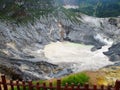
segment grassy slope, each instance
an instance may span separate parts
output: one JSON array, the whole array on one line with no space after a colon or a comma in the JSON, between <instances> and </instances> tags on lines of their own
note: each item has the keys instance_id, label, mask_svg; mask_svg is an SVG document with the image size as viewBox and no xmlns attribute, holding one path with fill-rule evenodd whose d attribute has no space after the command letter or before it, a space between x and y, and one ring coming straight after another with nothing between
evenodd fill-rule
<instances>
[{"instance_id":1,"label":"grassy slope","mask_svg":"<svg viewBox=\"0 0 120 90\"><path fill-rule=\"evenodd\" d=\"M8 0L10 1L4 0L0 0L0 6L1 4L0 9L0 19L2 19L14 21L14 20L18 22L19 22L23 21L22 22L35 19L35 18L39 18L39 16L47 14L50 12L52 12L54 8L53 7L51 2L53 1L51 0L52 1L48 0L44 0L46 1L40 0L35 1L37 0L23 0L20 2L16 2L13 0Z\"/></svg>"}]
</instances>

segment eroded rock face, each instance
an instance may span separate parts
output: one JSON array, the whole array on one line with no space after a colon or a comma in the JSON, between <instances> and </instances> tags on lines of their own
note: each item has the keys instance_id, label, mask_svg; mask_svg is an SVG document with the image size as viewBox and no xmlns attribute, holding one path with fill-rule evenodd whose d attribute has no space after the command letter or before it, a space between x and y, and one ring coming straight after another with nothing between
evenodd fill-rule
<instances>
[{"instance_id":1,"label":"eroded rock face","mask_svg":"<svg viewBox=\"0 0 120 90\"><path fill-rule=\"evenodd\" d=\"M70 69L66 69L65 67L65 69L62 67L57 66L59 65L52 64L48 62L45 61L45 60L37 62L33 62L20 59L15 59L3 57L4 58L0 58L0 73L4 74L6 75L8 79L19 80L26 80L24 81L33 80L44 80L54 78L58 78L72 73L72 70Z\"/></svg>"},{"instance_id":2,"label":"eroded rock face","mask_svg":"<svg viewBox=\"0 0 120 90\"><path fill-rule=\"evenodd\" d=\"M80 14L82 15L79 17L77 17L80 23L75 23L71 22L69 18L68 18L62 11L58 13L58 16L50 15L47 16L49 17L44 16L42 17L34 23L33 24L29 23L26 25L19 25L7 23L0 23L0 33L1 51L8 55L9 56L20 58L24 58L29 56L34 57L34 56L29 55L28 51L31 52L31 51L35 51L39 49L43 49L45 45L52 41L54 42L64 40L66 40L78 43L83 43L89 45L93 45L98 49L105 45L110 44L114 43L112 42L116 42L120 39L119 38L120 31L117 26L112 25L109 23L107 18L105 19L95 18ZM61 17L62 16L64 17Z\"/></svg>"},{"instance_id":3,"label":"eroded rock face","mask_svg":"<svg viewBox=\"0 0 120 90\"><path fill-rule=\"evenodd\" d=\"M110 60L113 61L120 61L120 43L116 43L118 44L112 45L112 48L111 46L107 52L104 52L104 54L108 56L109 58L110 56Z\"/></svg>"},{"instance_id":4,"label":"eroded rock face","mask_svg":"<svg viewBox=\"0 0 120 90\"><path fill-rule=\"evenodd\" d=\"M110 24L113 25L118 26L116 27L120 28L120 18L110 18L109 21Z\"/></svg>"},{"instance_id":5,"label":"eroded rock face","mask_svg":"<svg viewBox=\"0 0 120 90\"><path fill-rule=\"evenodd\" d=\"M42 61L37 63L26 61L14 59L5 58L7 59L3 58L0 58L0 63L1 61L0 66L0 71L3 75L4 74L9 78L15 80L19 79L20 80L33 80L44 79L48 79L49 74L57 68L59 66L45 62Z\"/></svg>"}]
</instances>

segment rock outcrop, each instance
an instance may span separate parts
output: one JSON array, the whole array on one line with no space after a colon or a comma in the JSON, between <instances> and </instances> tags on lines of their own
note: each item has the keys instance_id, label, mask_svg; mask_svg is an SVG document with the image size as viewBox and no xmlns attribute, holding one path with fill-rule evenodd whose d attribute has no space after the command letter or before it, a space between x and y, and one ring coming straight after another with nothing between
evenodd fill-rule
<instances>
[{"instance_id":1,"label":"rock outcrop","mask_svg":"<svg viewBox=\"0 0 120 90\"><path fill-rule=\"evenodd\" d=\"M110 60L114 62L114 61L118 63L119 61L120 63L120 43L116 43L118 44L112 45L113 46L109 48L107 52L104 52L104 54L108 56L110 59Z\"/></svg>"}]
</instances>

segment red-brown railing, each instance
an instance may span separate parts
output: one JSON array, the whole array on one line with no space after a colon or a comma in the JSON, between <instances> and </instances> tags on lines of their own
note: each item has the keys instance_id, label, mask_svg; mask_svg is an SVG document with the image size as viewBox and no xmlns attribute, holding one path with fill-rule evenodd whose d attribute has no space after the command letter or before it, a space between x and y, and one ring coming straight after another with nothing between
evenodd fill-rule
<instances>
[{"instance_id":1,"label":"red-brown railing","mask_svg":"<svg viewBox=\"0 0 120 90\"><path fill-rule=\"evenodd\" d=\"M53 86L53 84L51 81L48 86L47 84L46 86L46 83L41 84L38 82L37 84L33 84L32 81L27 82L23 81L22 82L20 81L14 81L14 83L11 79L8 83L6 80L5 75L3 75L1 76L0 85L0 90L34 90L32 89L37 90L120 90L120 81L117 80L114 87L110 86L104 87L106 86L102 85L99 87L98 87L95 85L92 86L94 87L91 87L87 84L83 85L85 86L80 86L80 85L79 83L76 87L73 83L70 87L67 83L65 86L61 86L61 80L57 80L57 82L56 86Z\"/></svg>"}]
</instances>

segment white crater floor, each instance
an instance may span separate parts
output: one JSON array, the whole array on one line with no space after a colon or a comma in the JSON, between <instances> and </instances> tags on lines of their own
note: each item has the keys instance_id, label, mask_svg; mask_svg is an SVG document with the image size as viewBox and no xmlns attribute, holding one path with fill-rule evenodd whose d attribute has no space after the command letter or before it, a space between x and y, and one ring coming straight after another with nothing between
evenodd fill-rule
<instances>
[{"instance_id":1,"label":"white crater floor","mask_svg":"<svg viewBox=\"0 0 120 90\"><path fill-rule=\"evenodd\" d=\"M50 60L49 62L60 65L62 64L67 66L66 67L70 66L74 72L77 72L85 70L95 70L103 67L109 65L113 64L113 63L109 61L108 57L103 54L103 52L108 50L109 46L106 46L102 47L102 49L92 52L91 49L94 46L90 45L87 45L79 44L68 42L51 42L51 43L45 46L44 52L46 57Z\"/></svg>"}]
</instances>

